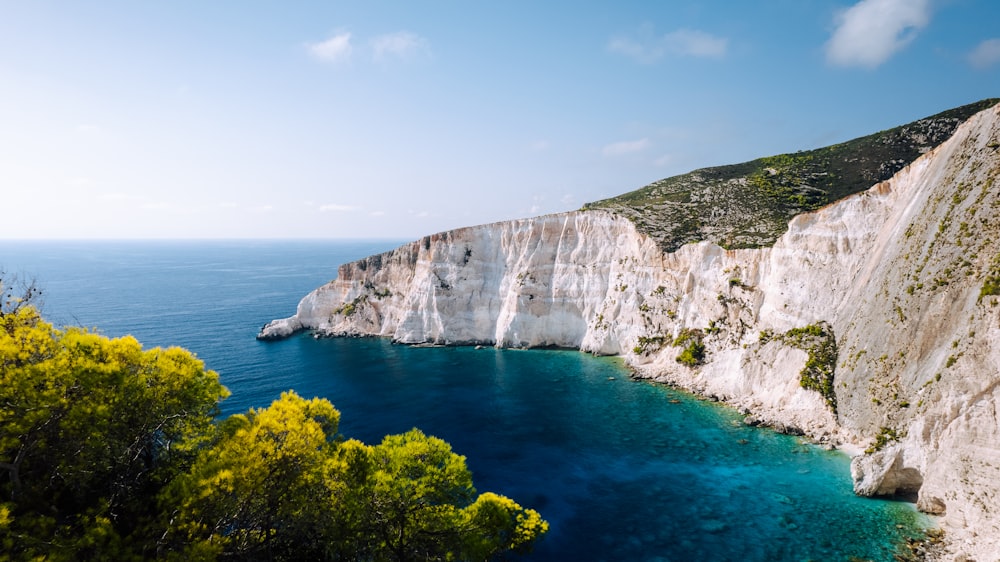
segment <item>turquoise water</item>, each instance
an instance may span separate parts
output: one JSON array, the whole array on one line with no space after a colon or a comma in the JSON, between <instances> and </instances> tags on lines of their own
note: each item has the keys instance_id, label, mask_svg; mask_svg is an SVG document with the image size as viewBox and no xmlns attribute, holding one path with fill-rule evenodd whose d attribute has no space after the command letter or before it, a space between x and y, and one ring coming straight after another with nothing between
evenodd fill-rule
<instances>
[{"instance_id":1,"label":"turquoise water","mask_svg":"<svg viewBox=\"0 0 1000 562\"><path fill-rule=\"evenodd\" d=\"M328 397L342 412L342 434L369 442L416 427L445 439L467 458L479 489L499 492L540 511L553 527L530 560L846 560L853 556L874 560L892 560L893 544L921 523L908 504L858 498L852 495L847 458L765 430L747 427L734 411L664 387L630 380L620 360L567 351L527 351L461 348L419 348L394 345L383 339L314 339L305 334L275 344L254 341L255 332L270 318L290 315L303 294L335 276L337 264L395 246L395 242L246 242L18 243L0 241L0 266L9 273L36 276L45 290L44 311L52 322L96 326L109 337L131 333L147 345L181 345L197 353L234 393L222 406L226 414L266 405L289 387L304 395Z\"/></svg>"}]
</instances>

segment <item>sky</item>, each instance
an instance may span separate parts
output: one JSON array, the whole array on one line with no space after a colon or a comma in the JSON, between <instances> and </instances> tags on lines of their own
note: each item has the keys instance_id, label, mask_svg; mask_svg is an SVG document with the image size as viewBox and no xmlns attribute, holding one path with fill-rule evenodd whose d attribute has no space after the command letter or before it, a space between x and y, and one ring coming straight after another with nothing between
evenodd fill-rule
<instances>
[{"instance_id":1,"label":"sky","mask_svg":"<svg viewBox=\"0 0 1000 562\"><path fill-rule=\"evenodd\" d=\"M0 0L0 239L356 238L412 239L451 228L578 209L585 203L630 191L672 175L845 141L989 97L1000 97L1000 3L995 0L523 1L484 2L430 1L92 1Z\"/></svg>"}]
</instances>

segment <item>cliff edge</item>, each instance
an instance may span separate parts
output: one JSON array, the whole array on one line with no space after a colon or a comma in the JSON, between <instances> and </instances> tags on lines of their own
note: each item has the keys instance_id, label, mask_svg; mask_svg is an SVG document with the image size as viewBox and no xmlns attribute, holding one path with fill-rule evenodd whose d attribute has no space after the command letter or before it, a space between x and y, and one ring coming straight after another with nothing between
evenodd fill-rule
<instances>
[{"instance_id":1,"label":"cliff edge","mask_svg":"<svg viewBox=\"0 0 1000 562\"><path fill-rule=\"evenodd\" d=\"M729 402L758 421L822 441L866 450L851 462L856 492L865 495L911 494L920 509L939 516L955 553L986 559L1000 558L1000 181L1000 105L988 107L955 125L951 135L868 189L793 217L769 247L725 249L710 237L666 251L662 239L613 206L465 228L437 234L340 267L336 279L305 296L293 317L270 322L261 332L260 339L279 338L305 328L327 336L385 336L402 343L479 344L512 347L556 346L623 356L640 376L674 384Z\"/></svg>"}]
</instances>

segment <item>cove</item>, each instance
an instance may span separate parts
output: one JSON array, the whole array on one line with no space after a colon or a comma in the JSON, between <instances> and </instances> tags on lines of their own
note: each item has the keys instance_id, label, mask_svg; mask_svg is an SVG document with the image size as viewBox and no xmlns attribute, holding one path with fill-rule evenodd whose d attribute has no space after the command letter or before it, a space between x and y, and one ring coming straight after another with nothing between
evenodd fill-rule
<instances>
[{"instance_id":1,"label":"cove","mask_svg":"<svg viewBox=\"0 0 1000 562\"><path fill-rule=\"evenodd\" d=\"M570 351L407 347L381 339L314 339L305 333L277 343L253 340L263 322L290 313L302 296L334 275L338 264L396 246L396 242L292 241L160 242L5 242L0 243L0 267L38 280L45 291L43 312L54 323L94 326L107 336L135 335L146 347L180 345L196 353L233 393L221 406L223 416L267 405L285 390L329 398L342 413L341 434L371 442L414 427L447 440L467 461L480 491L496 491L540 512L553 526L528 560L742 560L753 561L848 560L892 560L895 544L927 523L909 504L854 497L846 455L806 445L797 438L746 426L734 410L660 385L631 380L621 360Z\"/></svg>"},{"instance_id":2,"label":"cove","mask_svg":"<svg viewBox=\"0 0 1000 562\"><path fill-rule=\"evenodd\" d=\"M896 545L907 536L915 536L926 521L907 504L856 497L852 492L847 455L814 447L798 438L747 426L734 410L661 385L632 380L621 361L570 351L408 347L380 339L316 339L303 335L271 345L276 352L294 351L305 362L295 382L300 394L328 396L343 413L341 433L369 442L416 427L447 440L468 462L480 490L496 490L540 511L553 527L529 560L847 560L851 557L891 561Z\"/></svg>"}]
</instances>

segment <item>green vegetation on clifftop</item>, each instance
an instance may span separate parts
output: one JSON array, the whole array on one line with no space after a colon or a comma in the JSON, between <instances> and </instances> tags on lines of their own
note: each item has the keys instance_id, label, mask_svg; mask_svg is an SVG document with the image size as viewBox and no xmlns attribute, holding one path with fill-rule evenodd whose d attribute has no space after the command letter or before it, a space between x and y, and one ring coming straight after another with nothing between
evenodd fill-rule
<instances>
[{"instance_id":1,"label":"green vegetation on clifftop","mask_svg":"<svg viewBox=\"0 0 1000 562\"><path fill-rule=\"evenodd\" d=\"M666 251L673 251L686 243L708 240L727 248L759 247L772 245L786 230L788 221L798 214L816 209L890 178L921 155L950 138L959 125L975 114L1000 102L995 98L963 106L905 125L825 148L767 157L739 164L700 169L689 173L660 180L637 190L613 198L586 204L583 209L605 209L629 218L640 231L652 237Z\"/></svg>"}]
</instances>

